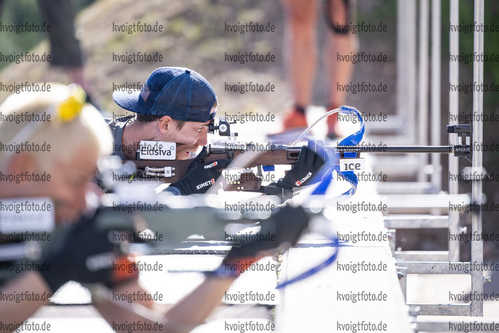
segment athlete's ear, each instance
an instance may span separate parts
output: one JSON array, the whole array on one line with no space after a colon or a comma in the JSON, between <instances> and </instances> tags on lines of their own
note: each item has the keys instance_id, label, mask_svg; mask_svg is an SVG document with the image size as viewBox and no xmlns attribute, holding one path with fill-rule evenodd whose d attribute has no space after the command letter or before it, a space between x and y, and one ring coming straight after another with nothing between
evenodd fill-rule
<instances>
[{"instance_id":1,"label":"athlete's ear","mask_svg":"<svg viewBox=\"0 0 499 333\"><path fill-rule=\"evenodd\" d=\"M8 172L13 173L35 172L39 171L37 165L34 155L27 152L20 152L22 153L13 155L7 164L7 168Z\"/></svg>"},{"instance_id":2,"label":"athlete's ear","mask_svg":"<svg viewBox=\"0 0 499 333\"><path fill-rule=\"evenodd\" d=\"M6 166L6 170L8 174L16 174L33 173L31 172L38 173L41 171L38 163L34 154L29 152L21 152L18 154L14 154L9 158ZM44 182L35 182L35 184L28 182L21 182L15 185L18 192L24 194L24 196L31 196L35 193L39 193L41 187L40 184Z\"/></svg>"},{"instance_id":3,"label":"athlete's ear","mask_svg":"<svg viewBox=\"0 0 499 333\"><path fill-rule=\"evenodd\" d=\"M168 133L171 129L173 125L173 119L169 116L164 116L158 120L158 128L162 135L163 134L164 135Z\"/></svg>"}]
</instances>

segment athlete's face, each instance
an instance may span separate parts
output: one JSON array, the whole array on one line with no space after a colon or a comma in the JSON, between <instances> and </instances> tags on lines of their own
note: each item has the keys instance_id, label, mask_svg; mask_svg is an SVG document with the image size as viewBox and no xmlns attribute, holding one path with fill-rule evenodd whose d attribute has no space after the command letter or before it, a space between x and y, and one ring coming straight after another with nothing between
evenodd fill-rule
<instances>
[{"instance_id":1,"label":"athlete's face","mask_svg":"<svg viewBox=\"0 0 499 333\"><path fill-rule=\"evenodd\" d=\"M208 133L208 126L210 122L203 122L205 123L197 122L185 122L181 129L177 128L176 123L171 130L170 135L172 141L177 143L176 158L180 160L191 158L197 150L199 146L203 146L207 145L208 141L207 137Z\"/></svg>"},{"instance_id":2,"label":"athlete's face","mask_svg":"<svg viewBox=\"0 0 499 333\"><path fill-rule=\"evenodd\" d=\"M77 220L86 208L86 194L92 185L89 181L94 177L96 170L96 165L98 156L96 150L89 145L81 144L68 153L73 153L70 159L66 161L56 158L43 172L39 167L34 156L26 152L23 156L14 155L8 163L9 167L8 172L20 174L21 173L30 173L41 174L45 173L51 177L48 181L21 182L17 184L10 184L9 197L48 197L54 202L56 222L71 222ZM0 190L0 197L4 194Z\"/></svg>"}]
</instances>

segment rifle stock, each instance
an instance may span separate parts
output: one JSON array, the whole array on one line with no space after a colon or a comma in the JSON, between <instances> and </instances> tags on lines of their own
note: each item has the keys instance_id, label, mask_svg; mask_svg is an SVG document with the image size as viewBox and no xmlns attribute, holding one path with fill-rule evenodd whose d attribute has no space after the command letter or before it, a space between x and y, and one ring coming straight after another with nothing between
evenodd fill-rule
<instances>
[{"instance_id":1,"label":"rifle stock","mask_svg":"<svg viewBox=\"0 0 499 333\"><path fill-rule=\"evenodd\" d=\"M193 160L174 160L170 161L160 160L137 160L131 161L136 165L137 169L143 170L142 177L158 177L161 181L169 183L175 182L183 178L186 173L189 166ZM290 165L296 163L301 147L297 147L273 146L272 149L261 151L256 158L249 163L246 167L248 168L260 166L277 165ZM221 159L227 159L232 160L241 154L245 153L247 150L239 149L210 149L210 150L204 162L210 162ZM153 175L147 172L153 167L155 175Z\"/></svg>"}]
</instances>

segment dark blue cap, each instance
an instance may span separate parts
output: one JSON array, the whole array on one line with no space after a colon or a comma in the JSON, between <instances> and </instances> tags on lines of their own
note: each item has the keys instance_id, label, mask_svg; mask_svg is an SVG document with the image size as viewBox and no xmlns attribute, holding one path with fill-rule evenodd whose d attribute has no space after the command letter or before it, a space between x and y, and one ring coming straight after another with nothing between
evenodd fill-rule
<instances>
[{"instance_id":1,"label":"dark blue cap","mask_svg":"<svg viewBox=\"0 0 499 333\"><path fill-rule=\"evenodd\" d=\"M113 96L114 101L121 107L127 110L147 115L165 116L169 116L174 119L182 121L205 122L214 119L215 113L211 111L217 99L214 91L212 87L206 79L196 72L187 68L179 67L161 67L152 72L148 78L141 91L136 90L131 93L127 91L114 91Z\"/></svg>"}]
</instances>

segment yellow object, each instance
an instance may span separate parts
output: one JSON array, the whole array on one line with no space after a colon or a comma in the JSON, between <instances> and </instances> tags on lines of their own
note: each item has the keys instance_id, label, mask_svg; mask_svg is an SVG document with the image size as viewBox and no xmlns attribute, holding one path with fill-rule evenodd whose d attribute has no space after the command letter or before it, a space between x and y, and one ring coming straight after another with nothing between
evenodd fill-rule
<instances>
[{"instance_id":1,"label":"yellow object","mask_svg":"<svg viewBox=\"0 0 499 333\"><path fill-rule=\"evenodd\" d=\"M86 94L81 87L76 85L71 85L74 87L71 87L72 93L70 97L69 97L59 105L57 112L57 117L60 121L65 122L70 122L76 118L80 113L86 100Z\"/></svg>"}]
</instances>

